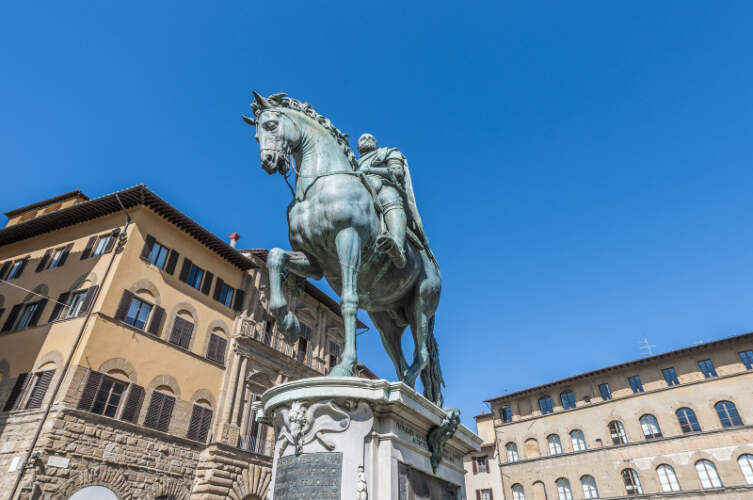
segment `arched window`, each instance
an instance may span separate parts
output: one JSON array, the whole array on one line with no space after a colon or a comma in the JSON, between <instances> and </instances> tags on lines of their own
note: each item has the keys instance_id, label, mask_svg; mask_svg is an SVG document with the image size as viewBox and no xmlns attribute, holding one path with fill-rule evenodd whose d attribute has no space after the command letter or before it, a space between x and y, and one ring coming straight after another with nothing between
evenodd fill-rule
<instances>
[{"instance_id":1,"label":"arched window","mask_svg":"<svg viewBox=\"0 0 753 500\"><path fill-rule=\"evenodd\" d=\"M637 472L634 470L629 468L622 471L622 475L627 494L630 495L636 495L643 494L643 492L639 479Z\"/></svg>"},{"instance_id":2,"label":"arched window","mask_svg":"<svg viewBox=\"0 0 753 500\"><path fill-rule=\"evenodd\" d=\"M743 425L741 418L734 403L727 401L720 401L715 404L715 408L723 427L734 427Z\"/></svg>"},{"instance_id":3,"label":"arched window","mask_svg":"<svg viewBox=\"0 0 753 500\"><path fill-rule=\"evenodd\" d=\"M738 459L738 465L739 465L747 483L747 484L752 485L753 483L753 454L743 454Z\"/></svg>"},{"instance_id":4,"label":"arched window","mask_svg":"<svg viewBox=\"0 0 753 500\"><path fill-rule=\"evenodd\" d=\"M645 439L652 439L661 438L662 434L657 420L654 416L650 414L646 414L640 418L640 422L641 426Z\"/></svg>"},{"instance_id":5,"label":"arched window","mask_svg":"<svg viewBox=\"0 0 753 500\"><path fill-rule=\"evenodd\" d=\"M117 500L117 496L110 489L103 486L88 486L77 491L69 497L69 500Z\"/></svg>"},{"instance_id":6,"label":"arched window","mask_svg":"<svg viewBox=\"0 0 753 500\"><path fill-rule=\"evenodd\" d=\"M599 496L595 480L592 475L585 475L581 477L581 483L583 490L585 499L595 499L599 498Z\"/></svg>"},{"instance_id":7,"label":"arched window","mask_svg":"<svg viewBox=\"0 0 753 500\"><path fill-rule=\"evenodd\" d=\"M627 439L623 424L619 421L613 421L609 423L609 431L614 445L619 445L627 443Z\"/></svg>"},{"instance_id":8,"label":"arched window","mask_svg":"<svg viewBox=\"0 0 753 500\"><path fill-rule=\"evenodd\" d=\"M560 397L563 409L575 408L576 405L573 391L568 390L561 393Z\"/></svg>"},{"instance_id":9,"label":"arched window","mask_svg":"<svg viewBox=\"0 0 753 500\"><path fill-rule=\"evenodd\" d=\"M558 493L559 500L573 500L573 497L569 481L565 478L560 478L556 480L556 484Z\"/></svg>"},{"instance_id":10,"label":"arched window","mask_svg":"<svg viewBox=\"0 0 753 500\"><path fill-rule=\"evenodd\" d=\"M512 490L513 500L525 500L525 495L523 487L521 484L515 484L512 486Z\"/></svg>"},{"instance_id":11,"label":"arched window","mask_svg":"<svg viewBox=\"0 0 753 500\"><path fill-rule=\"evenodd\" d=\"M702 431L696 417L696 415L692 409L684 407L679 409L676 413L679 423L682 429L683 433L697 432Z\"/></svg>"},{"instance_id":12,"label":"arched window","mask_svg":"<svg viewBox=\"0 0 753 500\"><path fill-rule=\"evenodd\" d=\"M662 464L657 467L657 472L663 492L672 492L681 491L675 471L669 464Z\"/></svg>"},{"instance_id":13,"label":"arched window","mask_svg":"<svg viewBox=\"0 0 753 500\"><path fill-rule=\"evenodd\" d=\"M560 439L557 434L550 434L547 438L549 449L549 455L557 455L562 453L562 448Z\"/></svg>"},{"instance_id":14,"label":"arched window","mask_svg":"<svg viewBox=\"0 0 753 500\"><path fill-rule=\"evenodd\" d=\"M508 463L513 463L519 460L517 445L512 442L508 442L505 447L506 448L507 460Z\"/></svg>"},{"instance_id":15,"label":"arched window","mask_svg":"<svg viewBox=\"0 0 753 500\"><path fill-rule=\"evenodd\" d=\"M715 466L710 460L703 459L698 461L695 465L701 484L704 489L722 487L722 484Z\"/></svg>"},{"instance_id":16,"label":"arched window","mask_svg":"<svg viewBox=\"0 0 753 500\"><path fill-rule=\"evenodd\" d=\"M574 451L584 451L587 449L585 440L583 432L579 429L575 429L570 432L570 435L573 448Z\"/></svg>"}]
</instances>

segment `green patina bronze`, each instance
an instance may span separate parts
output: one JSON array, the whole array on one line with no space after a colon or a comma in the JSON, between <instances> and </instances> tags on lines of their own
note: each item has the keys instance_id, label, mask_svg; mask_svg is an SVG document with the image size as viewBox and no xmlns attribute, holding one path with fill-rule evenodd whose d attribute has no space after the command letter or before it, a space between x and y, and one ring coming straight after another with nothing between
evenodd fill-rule
<instances>
[{"instance_id":1,"label":"green patina bronze","mask_svg":"<svg viewBox=\"0 0 753 500\"><path fill-rule=\"evenodd\" d=\"M287 210L291 251L275 248L269 252L267 263L270 277L270 309L280 331L291 343L298 338L300 326L295 314L288 310L284 289L286 285L298 288L306 278L319 279L324 276L340 297L345 329L345 344L340 363L331 371L330 376L353 376L357 360L356 341L356 314L359 307L366 310L380 334L383 344L395 367L398 378L413 387L420 375L426 397L441 407L443 381L434 332L434 317L441 293L441 277L438 264L428 245L415 199L406 158L395 148L378 148L373 136L365 134L359 139L358 148L361 158L357 159L348 144L347 137L310 106L282 94L263 97L254 92L252 107L254 118L244 117L246 122L256 127L256 140L260 143L261 167L270 174L294 175L294 196ZM401 338L407 325L411 328L415 344L413 361L409 364L402 353Z\"/></svg>"}]
</instances>

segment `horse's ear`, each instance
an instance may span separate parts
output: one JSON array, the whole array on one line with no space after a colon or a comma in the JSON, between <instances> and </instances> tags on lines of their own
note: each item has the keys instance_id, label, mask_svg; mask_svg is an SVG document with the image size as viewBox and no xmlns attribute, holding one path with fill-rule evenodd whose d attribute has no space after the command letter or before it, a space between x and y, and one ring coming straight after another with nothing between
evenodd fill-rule
<instances>
[{"instance_id":1,"label":"horse's ear","mask_svg":"<svg viewBox=\"0 0 753 500\"><path fill-rule=\"evenodd\" d=\"M254 97L255 102L259 108L260 110L267 109L271 107L268 101L263 97L256 92L257 91L252 91L252 93Z\"/></svg>"},{"instance_id":2,"label":"horse's ear","mask_svg":"<svg viewBox=\"0 0 753 500\"><path fill-rule=\"evenodd\" d=\"M254 119L244 115L242 115L242 119L248 124L252 126L256 126L257 125L257 121Z\"/></svg>"}]
</instances>

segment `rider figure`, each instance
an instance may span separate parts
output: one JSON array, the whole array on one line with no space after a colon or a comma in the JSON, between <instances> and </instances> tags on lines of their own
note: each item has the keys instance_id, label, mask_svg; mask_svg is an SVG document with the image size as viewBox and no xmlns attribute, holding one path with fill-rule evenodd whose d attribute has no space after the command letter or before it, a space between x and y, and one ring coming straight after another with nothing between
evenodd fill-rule
<instances>
[{"instance_id":1,"label":"rider figure","mask_svg":"<svg viewBox=\"0 0 753 500\"><path fill-rule=\"evenodd\" d=\"M406 229L409 224L424 245L428 246L415 202L410 175L405 158L397 148L378 148L376 138L370 134L364 134L358 140L357 147L360 157L358 161L359 171L363 173L376 197L383 214L387 232L379 235L376 240L377 250L388 255L397 268L403 268L406 264L405 244L406 236Z\"/></svg>"}]
</instances>

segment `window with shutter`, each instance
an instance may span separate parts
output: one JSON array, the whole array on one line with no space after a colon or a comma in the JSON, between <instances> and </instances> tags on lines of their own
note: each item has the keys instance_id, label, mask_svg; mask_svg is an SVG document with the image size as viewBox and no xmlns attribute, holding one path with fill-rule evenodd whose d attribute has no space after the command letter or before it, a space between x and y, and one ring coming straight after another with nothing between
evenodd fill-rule
<instances>
[{"instance_id":1,"label":"window with shutter","mask_svg":"<svg viewBox=\"0 0 753 500\"><path fill-rule=\"evenodd\" d=\"M10 331L12 329L21 310L24 306L24 304L17 304L12 308L6 321L2 328L2 332Z\"/></svg>"},{"instance_id":2,"label":"window with shutter","mask_svg":"<svg viewBox=\"0 0 753 500\"><path fill-rule=\"evenodd\" d=\"M12 280L20 277L22 274L27 263L29 259L27 256L26 258L14 261L11 266L6 280Z\"/></svg>"},{"instance_id":3,"label":"window with shutter","mask_svg":"<svg viewBox=\"0 0 753 500\"><path fill-rule=\"evenodd\" d=\"M216 282L215 288L213 296L213 300L220 301L220 297L222 290L222 289L225 284L223 280L218 276Z\"/></svg>"},{"instance_id":4,"label":"window with shutter","mask_svg":"<svg viewBox=\"0 0 753 500\"><path fill-rule=\"evenodd\" d=\"M11 265L11 261L6 261L2 266L0 269L0 279L5 279L7 273Z\"/></svg>"},{"instance_id":5,"label":"window with shutter","mask_svg":"<svg viewBox=\"0 0 753 500\"><path fill-rule=\"evenodd\" d=\"M198 404L194 404L191 418L187 435L187 438L203 442L206 442L207 437L211 421L212 413L211 409Z\"/></svg>"},{"instance_id":6,"label":"window with shutter","mask_svg":"<svg viewBox=\"0 0 753 500\"><path fill-rule=\"evenodd\" d=\"M124 290L122 297L117 310L114 317L119 320L124 321L128 312L134 294L127 290Z\"/></svg>"},{"instance_id":7,"label":"window with shutter","mask_svg":"<svg viewBox=\"0 0 753 500\"><path fill-rule=\"evenodd\" d=\"M211 360L224 364L225 356L225 351L227 342L225 338L215 334L211 334L210 337L208 349L206 357Z\"/></svg>"},{"instance_id":8,"label":"window with shutter","mask_svg":"<svg viewBox=\"0 0 753 500\"><path fill-rule=\"evenodd\" d=\"M164 318L165 312L164 308L157 306L152 307L154 310L147 331L151 334L158 336L160 335L162 324Z\"/></svg>"},{"instance_id":9,"label":"window with shutter","mask_svg":"<svg viewBox=\"0 0 753 500\"><path fill-rule=\"evenodd\" d=\"M35 271L36 273L40 272L45 269L48 261L53 251L52 249L48 249L40 260Z\"/></svg>"},{"instance_id":10,"label":"window with shutter","mask_svg":"<svg viewBox=\"0 0 753 500\"><path fill-rule=\"evenodd\" d=\"M13 410L25 387L26 382L28 378L29 373L20 373L16 380L9 396L5 403L2 411L4 412Z\"/></svg>"},{"instance_id":11,"label":"window with shutter","mask_svg":"<svg viewBox=\"0 0 753 500\"><path fill-rule=\"evenodd\" d=\"M25 407L27 409L33 409L40 408L52 378L54 376L55 370L50 370L37 373L34 377L34 385Z\"/></svg>"},{"instance_id":12,"label":"window with shutter","mask_svg":"<svg viewBox=\"0 0 753 500\"><path fill-rule=\"evenodd\" d=\"M157 391L153 391L150 403L144 423L145 426L159 430L164 432L168 431L170 421L175 402L175 397Z\"/></svg>"},{"instance_id":13,"label":"window with shutter","mask_svg":"<svg viewBox=\"0 0 753 500\"><path fill-rule=\"evenodd\" d=\"M191 338L194 327L193 323L180 317L176 317L174 322L173 327L169 341L174 344L179 346L185 349L189 348Z\"/></svg>"},{"instance_id":14,"label":"window with shutter","mask_svg":"<svg viewBox=\"0 0 753 500\"><path fill-rule=\"evenodd\" d=\"M92 236L87 242L86 246L84 250L81 255L80 260L84 260L91 256L92 249L97 239L97 236Z\"/></svg>"},{"instance_id":15,"label":"window with shutter","mask_svg":"<svg viewBox=\"0 0 753 500\"><path fill-rule=\"evenodd\" d=\"M144 246L140 255L140 258L147 260L149 256L156 241L154 237L148 234L146 237Z\"/></svg>"},{"instance_id":16,"label":"window with shutter","mask_svg":"<svg viewBox=\"0 0 753 500\"><path fill-rule=\"evenodd\" d=\"M108 377L104 377L99 386L92 406L90 412L111 417L115 417L123 393L127 384L119 380Z\"/></svg>"},{"instance_id":17,"label":"window with shutter","mask_svg":"<svg viewBox=\"0 0 753 500\"><path fill-rule=\"evenodd\" d=\"M129 422L136 423L143 403L145 392L144 388L135 384L131 384L123 411L121 415L121 419Z\"/></svg>"},{"instance_id":18,"label":"window with shutter","mask_svg":"<svg viewBox=\"0 0 753 500\"><path fill-rule=\"evenodd\" d=\"M99 285L95 285L86 289L86 294L79 312L79 316L82 316L88 313L91 309L96 298L99 289Z\"/></svg>"},{"instance_id":19,"label":"window with shutter","mask_svg":"<svg viewBox=\"0 0 753 500\"><path fill-rule=\"evenodd\" d=\"M174 273L180 253L175 250L171 250L169 254L165 271L171 275Z\"/></svg>"},{"instance_id":20,"label":"window with shutter","mask_svg":"<svg viewBox=\"0 0 753 500\"><path fill-rule=\"evenodd\" d=\"M206 295L208 295L210 291L214 276L212 272L206 271L206 275L201 291Z\"/></svg>"},{"instance_id":21,"label":"window with shutter","mask_svg":"<svg viewBox=\"0 0 753 500\"><path fill-rule=\"evenodd\" d=\"M86 382L82 391L82 394L77 407L79 409L90 411L92 407L95 398L99 389L99 387L104 377L104 374L94 371L90 371Z\"/></svg>"},{"instance_id":22,"label":"window with shutter","mask_svg":"<svg viewBox=\"0 0 753 500\"><path fill-rule=\"evenodd\" d=\"M67 306L68 300L71 292L65 292L60 295L55 303L51 314L48 320L49 323L53 322L59 319L61 315L63 308Z\"/></svg>"},{"instance_id":23,"label":"window with shutter","mask_svg":"<svg viewBox=\"0 0 753 500\"><path fill-rule=\"evenodd\" d=\"M63 252L58 262L57 263L57 267L61 267L64 265L73 246L73 243L69 243L65 248L64 246Z\"/></svg>"},{"instance_id":24,"label":"window with shutter","mask_svg":"<svg viewBox=\"0 0 753 500\"><path fill-rule=\"evenodd\" d=\"M237 289L239 290L235 290L235 297L234 301L233 308L236 311L241 311L243 308L243 304L245 296L245 292L243 290Z\"/></svg>"}]
</instances>

